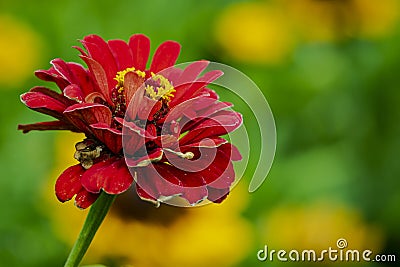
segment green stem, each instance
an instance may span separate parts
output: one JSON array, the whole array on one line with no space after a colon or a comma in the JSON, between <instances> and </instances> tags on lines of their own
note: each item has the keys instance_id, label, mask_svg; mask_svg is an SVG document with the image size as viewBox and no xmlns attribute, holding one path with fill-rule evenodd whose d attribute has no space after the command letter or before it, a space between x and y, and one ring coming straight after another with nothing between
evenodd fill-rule
<instances>
[{"instance_id":1,"label":"green stem","mask_svg":"<svg viewBox=\"0 0 400 267\"><path fill-rule=\"evenodd\" d=\"M106 193L102 191L96 202L92 205L79 235L65 263L64 267L77 267L81 261L86 252L98 229L104 219L114 200L117 195L111 195Z\"/></svg>"}]
</instances>

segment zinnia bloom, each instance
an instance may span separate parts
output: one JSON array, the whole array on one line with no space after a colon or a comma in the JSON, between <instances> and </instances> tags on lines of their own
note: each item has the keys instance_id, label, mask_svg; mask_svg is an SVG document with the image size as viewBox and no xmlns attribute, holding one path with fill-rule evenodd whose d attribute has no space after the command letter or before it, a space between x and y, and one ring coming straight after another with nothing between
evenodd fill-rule
<instances>
[{"instance_id":1,"label":"zinnia bloom","mask_svg":"<svg viewBox=\"0 0 400 267\"><path fill-rule=\"evenodd\" d=\"M180 45L172 41L166 41L157 48L149 68L146 68L150 50L150 40L143 34L132 35L128 43L121 40L111 40L107 42L95 35L88 35L81 41L85 49L77 48L81 53L80 57L87 64L88 69L74 62L66 62L61 59L53 59L51 69L37 71L36 76L45 81L54 82L60 89L60 93L44 87L35 87L21 96L21 101L31 109L55 117L56 121L42 122L18 126L24 133L34 130L67 130L84 133L87 138L76 144L74 156L80 163L66 169L59 177L55 186L56 195L62 203L75 197L75 204L81 208L87 208L95 201L102 190L109 194L120 194L129 189L134 182L140 198L157 203L178 195L192 205L207 199L214 202L220 202L229 194L230 188L235 178L232 161L241 159L240 154L235 147L219 136L229 133L241 125L243 119L239 113L227 109L233 105L218 100L218 95L206 86L222 75L221 71L216 70L200 75L208 65L209 61L198 61L188 65L184 70L173 67L180 52Z\"/></svg>"}]
</instances>

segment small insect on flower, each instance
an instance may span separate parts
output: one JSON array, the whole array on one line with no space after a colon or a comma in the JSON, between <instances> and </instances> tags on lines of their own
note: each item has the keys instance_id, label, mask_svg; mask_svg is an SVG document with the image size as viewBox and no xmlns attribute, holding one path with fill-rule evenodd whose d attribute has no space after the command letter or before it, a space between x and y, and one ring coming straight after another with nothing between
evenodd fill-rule
<instances>
[{"instance_id":1,"label":"small insect on flower","mask_svg":"<svg viewBox=\"0 0 400 267\"><path fill-rule=\"evenodd\" d=\"M82 166L86 169L88 169L93 165L93 161L101 156L101 152L104 148L104 145L98 145L94 140L88 139L83 140L85 141L79 142L75 145L76 152L74 154L74 158L80 162Z\"/></svg>"}]
</instances>

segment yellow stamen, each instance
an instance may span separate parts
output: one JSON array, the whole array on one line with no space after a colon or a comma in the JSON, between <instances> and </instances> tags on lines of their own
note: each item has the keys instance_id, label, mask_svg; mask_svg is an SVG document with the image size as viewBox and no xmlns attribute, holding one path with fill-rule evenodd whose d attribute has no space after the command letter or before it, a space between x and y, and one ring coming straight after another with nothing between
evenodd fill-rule
<instances>
[{"instance_id":1,"label":"yellow stamen","mask_svg":"<svg viewBox=\"0 0 400 267\"><path fill-rule=\"evenodd\" d=\"M124 83L124 79L125 75L129 72L134 72L135 70L135 69L133 66L132 68L128 68L122 71L117 72L117 74L115 78L113 79L117 81L119 86L122 88Z\"/></svg>"},{"instance_id":2,"label":"yellow stamen","mask_svg":"<svg viewBox=\"0 0 400 267\"><path fill-rule=\"evenodd\" d=\"M160 98L169 102L174 95L173 93L176 91L168 79L161 75L157 74L157 75L151 72L152 79L157 82L161 86L155 87L150 85L146 85L145 90L149 97L155 100L159 100ZM129 68L124 69L126 70L119 71L114 79L118 82L118 93L122 93L124 89L124 79L126 74L130 72L136 73L140 78L145 78L146 74L145 71L137 70L133 67Z\"/></svg>"},{"instance_id":3,"label":"yellow stamen","mask_svg":"<svg viewBox=\"0 0 400 267\"><path fill-rule=\"evenodd\" d=\"M157 100L161 98L167 101L170 101L176 91L168 79L161 75L156 75L153 73L151 73L152 77L153 80L158 82L160 86L155 89L153 86L147 85L145 89L150 98Z\"/></svg>"}]
</instances>

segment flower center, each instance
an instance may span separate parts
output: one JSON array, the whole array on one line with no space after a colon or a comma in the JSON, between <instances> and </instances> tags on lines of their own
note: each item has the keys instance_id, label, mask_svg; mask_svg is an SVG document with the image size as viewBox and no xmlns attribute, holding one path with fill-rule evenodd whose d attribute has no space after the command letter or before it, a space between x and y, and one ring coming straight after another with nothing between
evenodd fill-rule
<instances>
[{"instance_id":1,"label":"flower center","mask_svg":"<svg viewBox=\"0 0 400 267\"><path fill-rule=\"evenodd\" d=\"M163 76L159 74L157 74L151 73L151 78L146 81L145 84L145 89L146 93L151 99L158 100L162 99L163 100L167 102L169 102L174 95L173 93L176 92L176 91L168 79Z\"/></svg>"},{"instance_id":2,"label":"flower center","mask_svg":"<svg viewBox=\"0 0 400 267\"><path fill-rule=\"evenodd\" d=\"M154 74L152 71L150 74L140 70L138 70L133 67L117 72L116 77L113 79L117 81L116 87L112 90L112 100L114 104L113 112L114 116L124 117L127 106L127 102L130 99L126 99L126 93L124 88L125 76L128 73L134 73L143 80L149 76L151 77L144 81L144 94L148 97L154 100L158 101L162 103L160 110L153 114L155 119L160 117L168 111L168 104L176 91L171 83L167 78L160 74Z\"/></svg>"}]
</instances>

